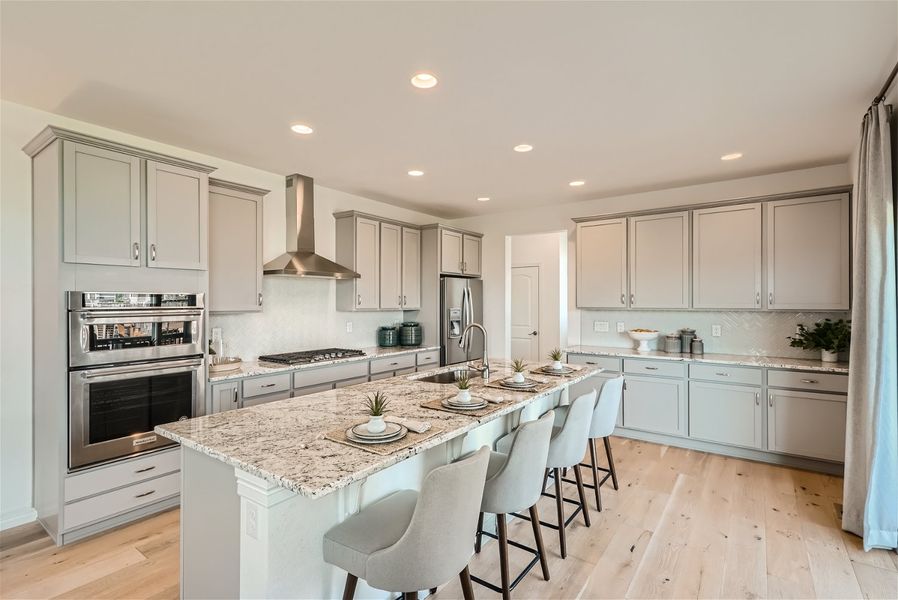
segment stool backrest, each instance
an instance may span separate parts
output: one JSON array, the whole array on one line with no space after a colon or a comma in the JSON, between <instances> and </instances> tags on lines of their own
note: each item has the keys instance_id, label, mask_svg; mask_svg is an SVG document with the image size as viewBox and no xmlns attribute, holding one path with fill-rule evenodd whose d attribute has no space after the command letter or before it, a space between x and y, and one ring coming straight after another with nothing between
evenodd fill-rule
<instances>
[{"instance_id":1,"label":"stool backrest","mask_svg":"<svg viewBox=\"0 0 898 600\"><path fill-rule=\"evenodd\" d=\"M593 414L589 436L591 438L603 438L611 435L615 427L621 401L624 383L624 377L620 376L613 379L606 380L599 392L597 402Z\"/></svg>"},{"instance_id":2,"label":"stool backrest","mask_svg":"<svg viewBox=\"0 0 898 600\"><path fill-rule=\"evenodd\" d=\"M525 422L519 426L509 451L507 460L498 472L492 475L489 481L490 496L493 504L516 507L508 510L510 512L526 509L535 504L540 498L544 476L544 472L554 420L554 411L549 411L537 420Z\"/></svg>"},{"instance_id":3,"label":"stool backrest","mask_svg":"<svg viewBox=\"0 0 898 600\"><path fill-rule=\"evenodd\" d=\"M570 405L560 431L551 439L547 463L547 468L569 467L579 463L583 459L587 446L588 435L591 423L592 413L594 409L597 395L597 391L593 390L576 398Z\"/></svg>"},{"instance_id":4,"label":"stool backrest","mask_svg":"<svg viewBox=\"0 0 898 600\"><path fill-rule=\"evenodd\" d=\"M452 580L466 566L473 552L472 543L475 534L490 453L489 448L485 446L465 459L433 469L425 476L412 518L406 531L395 544L371 554L368 560L368 583L377 589L405 592L432 588Z\"/></svg>"}]
</instances>

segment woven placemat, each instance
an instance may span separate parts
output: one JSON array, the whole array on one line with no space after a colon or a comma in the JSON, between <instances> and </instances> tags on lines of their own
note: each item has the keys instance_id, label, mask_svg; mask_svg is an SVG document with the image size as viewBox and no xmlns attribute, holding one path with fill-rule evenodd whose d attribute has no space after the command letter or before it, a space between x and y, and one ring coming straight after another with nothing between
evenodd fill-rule
<instances>
[{"instance_id":1,"label":"woven placemat","mask_svg":"<svg viewBox=\"0 0 898 600\"><path fill-rule=\"evenodd\" d=\"M328 432L323 436L328 440L366 451L376 454L386 456L408 448L414 445L444 432L443 428L431 426L426 432L418 433L409 430L406 436L396 441L380 444L359 444L352 441L347 438L345 432L348 428L352 427L353 423L348 423L340 428Z\"/></svg>"},{"instance_id":2,"label":"woven placemat","mask_svg":"<svg viewBox=\"0 0 898 600\"><path fill-rule=\"evenodd\" d=\"M539 370L543 367L530 368L529 373L539 376L546 376L553 377L568 378L576 376L583 366L571 365L564 365L564 366L573 370L569 373L564 373L545 371Z\"/></svg>"},{"instance_id":3,"label":"woven placemat","mask_svg":"<svg viewBox=\"0 0 898 600\"><path fill-rule=\"evenodd\" d=\"M483 384L488 387L500 389L506 392L525 393L539 393L555 386L556 385L552 381L529 378L534 381L535 381L539 384L532 389L526 390L517 389L501 385L500 381L506 378L498 378L495 380L491 380Z\"/></svg>"},{"instance_id":4,"label":"woven placemat","mask_svg":"<svg viewBox=\"0 0 898 600\"><path fill-rule=\"evenodd\" d=\"M420 404L421 407L448 412L458 415L481 417L485 416L497 411L503 407L502 403L498 403L487 402L487 406L479 409L468 410L462 409L454 409L442 405L442 400L454 397L454 394L443 399L439 399L426 402ZM472 395L472 398L479 398L478 396Z\"/></svg>"}]
</instances>

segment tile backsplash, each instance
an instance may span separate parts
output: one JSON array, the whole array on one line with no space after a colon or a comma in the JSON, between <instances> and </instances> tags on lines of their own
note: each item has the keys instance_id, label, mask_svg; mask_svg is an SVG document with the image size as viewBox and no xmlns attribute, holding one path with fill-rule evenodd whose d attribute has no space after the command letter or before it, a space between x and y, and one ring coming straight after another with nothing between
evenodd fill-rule
<instances>
[{"instance_id":1,"label":"tile backsplash","mask_svg":"<svg viewBox=\"0 0 898 600\"><path fill-rule=\"evenodd\" d=\"M403 311L375 312L338 312L335 308L335 280L311 278L265 277L263 281L264 310L258 313L214 314L210 316L211 327L221 327L226 354L252 360L263 354L284 352L336 346L354 348L376 346L376 331L379 326L395 324L403 320ZM345 324L352 321L352 333L347 333ZM409 313L408 318L414 319L414 313Z\"/></svg>"},{"instance_id":2,"label":"tile backsplash","mask_svg":"<svg viewBox=\"0 0 898 600\"><path fill-rule=\"evenodd\" d=\"M625 333L616 333L616 322L623 322L625 329L641 328L658 329L661 333L661 338L649 344L654 348L663 349L663 336L685 327L693 328L704 341L704 352L709 353L721 353L798 358L819 358L819 352L790 347L787 337L794 334L798 323L809 325L824 318L839 319L849 319L848 313L842 312L815 313L728 311L709 312L685 311L581 311L581 344L618 347L635 347L635 342ZM609 325L609 332L594 332L594 321L606 321ZM712 325L721 325L721 337L712 337Z\"/></svg>"}]
</instances>

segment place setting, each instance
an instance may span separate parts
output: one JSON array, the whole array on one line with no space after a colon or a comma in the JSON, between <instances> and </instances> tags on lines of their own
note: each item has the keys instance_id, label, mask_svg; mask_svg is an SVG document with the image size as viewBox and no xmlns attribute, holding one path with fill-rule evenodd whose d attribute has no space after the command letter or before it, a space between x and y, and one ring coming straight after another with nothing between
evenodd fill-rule
<instances>
[{"instance_id":1,"label":"place setting","mask_svg":"<svg viewBox=\"0 0 898 600\"><path fill-rule=\"evenodd\" d=\"M519 392L537 392L547 388L548 380L542 378L526 377L527 367L524 359L514 359L511 366L512 372L512 377L505 377L492 381L485 382L485 386ZM531 369L530 374L534 373Z\"/></svg>"},{"instance_id":2,"label":"place setting","mask_svg":"<svg viewBox=\"0 0 898 600\"><path fill-rule=\"evenodd\" d=\"M569 365L562 363L563 353L557 348L550 353L548 357L551 361L551 364L535 367L530 369L530 373L534 374L558 377L567 377L579 372L582 368L581 366Z\"/></svg>"},{"instance_id":3,"label":"place setting","mask_svg":"<svg viewBox=\"0 0 898 600\"><path fill-rule=\"evenodd\" d=\"M487 415L501 408L502 401L482 396L474 396L471 392L471 383L468 375L462 375L454 382L458 392L444 398L425 402L420 405L425 408L469 415L479 417Z\"/></svg>"}]
</instances>

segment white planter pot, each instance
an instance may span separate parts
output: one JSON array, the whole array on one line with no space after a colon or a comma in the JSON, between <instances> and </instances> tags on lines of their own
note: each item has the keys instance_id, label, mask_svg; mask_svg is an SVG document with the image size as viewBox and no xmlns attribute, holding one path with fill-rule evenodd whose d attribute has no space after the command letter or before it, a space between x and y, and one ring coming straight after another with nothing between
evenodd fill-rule
<instances>
[{"instance_id":1,"label":"white planter pot","mask_svg":"<svg viewBox=\"0 0 898 600\"><path fill-rule=\"evenodd\" d=\"M839 358L839 352L832 352L825 350L821 350L821 360L824 362L838 362Z\"/></svg>"},{"instance_id":2,"label":"white planter pot","mask_svg":"<svg viewBox=\"0 0 898 600\"><path fill-rule=\"evenodd\" d=\"M512 381L515 383L524 383L525 381L525 377L523 372L515 372L513 375Z\"/></svg>"},{"instance_id":3,"label":"white planter pot","mask_svg":"<svg viewBox=\"0 0 898 600\"><path fill-rule=\"evenodd\" d=\"M375 434L382 433L386 428L385 422L383 416L370 416L367 426L369 433Z\"/></svg>"},{"instance_id":4,"label":"white planter pot","mask_svg":"<svg viewBox=\"0 0 898 600\"><path fill-rule=\"evenodd\" d=\"M470 390L459 390L456 397L456 401L460 403L471 403L471 395Z\"/></svg>"},{"instance_id":5,"label":"white planter pot","mask_svg":"<svg viewBox=\"0 0 898 600\"><path fill-rule=\"evenodd\" d=\"M563 366L561 361L553 361L551 366L553 370L562 370Z\"/></svg>"}]
</instances>

